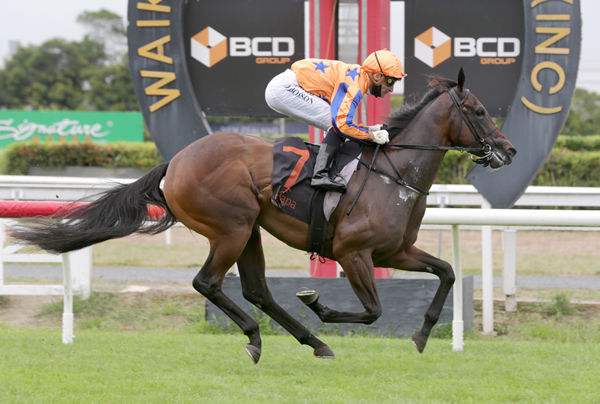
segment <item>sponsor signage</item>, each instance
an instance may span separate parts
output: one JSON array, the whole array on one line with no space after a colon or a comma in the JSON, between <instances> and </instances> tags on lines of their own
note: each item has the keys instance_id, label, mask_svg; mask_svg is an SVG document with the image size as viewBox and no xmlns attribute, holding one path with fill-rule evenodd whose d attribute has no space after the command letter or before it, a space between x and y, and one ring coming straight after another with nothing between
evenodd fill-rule
<instances>
[{"instance_id":1,"label":"sponsor signage","mask_svg":"<svg viewBox=\"0 0 600 404\"><path fill-rule=\"evenodd\" d=\"M267 84L273 77L286 69L295 61L304 58L304 0L266 0L256 1L222 0L218 2L199 1L188 3L185 10L184 27L186 58L191 80L197 100L207 115L248 116L280 116L267 105L264 99L264 91Z\"/></svg>"},{"instance_id":2,"label":"sponsor signage","mask_svg":"<svg viewBox=\"0 0 600 404\"><path fill-rule=\"evenodd\" d=\"M450 2L442 0L412 0L406 2L406 25L405 40L406 58L405 62L408 75L405 84L405 95L418 97L426 86L428 74L436 74L451 78L455 78L459 69L463 66L467 75L469 87L474 89L477 95L493 116L505 116L511 104L520 75L522 60L522 47L524 35L523 16L523 0L459 0Z\"/></svg>"},{"instance_id":3,"label":"sponsor signage","mask_svg":"<svg viewBox=\"0 0 600 404\"><path fill-rule=\"evenodd\" d=\"M128 43L130 67L137 99L149 131L162 157L167 161L184 147L210 132L202 111L195 98L189 78L185 57L182 51L185 40L181 29L185 2L165 0L129 0L128 9Z\"/></svg>"},{"instance_id":4,"label":"sponsor signage","mask_svg":"<svg viewBox=\"0 0 600 404\"><path fill-rule=\"evenodd\" d=\"M124 141L135 142L143 142L143 125L142 114L135 112L101 112L67 111L34 111L12 110L0 110L0 148L16 141L28 141L32 140L43 141L87 141L103 143Z\"/></svg>"},{"instance_id":5,"label":"sponsor signage","mask_svg":"<svg viewBox=\"0 0 600 404\"><path fill-rule=\"evenodd\" d=\"M279 116L266 105L263 92L270 79L290 66L293 61L304 57L304 0L253 0L249 1L227 0L218 1L129 0L128 13L128 39L130 66L137 98L150 132L163 158L167 161L187 145L211 132L205 115L256 116Z\"/></svg>"},{"instance_id":6,"label":"sponsor signage","mask_svg":"<svg viewBox=\"0 0 600 404\"><path fill-rule=\"evenodd\" d=\"M469 87L474 91L492 115L505 117L502 130L519 151L512 164L499 170L476 166L467 174L467 178L495 208L511 207L535 177L553 146L566 118L575 85L580 53L581 25L579 0L458 0L450 2L443 0L411 0L406 2L407 15L406 54L407 77L405 87L407 96L414 96L425 87L427 74L437 74L453 78L460 67L465 67Z\"/></svg>"},{"instance_id":7,"label":"sponsor signage","mask_svg":"<svg viewBox=\"0 0 600 404\"><path fill-rule=\"evenodd\" d=\"M580 0L524 0L523 4L525 33L521 71L509 113L504 121L502 129L517 149L518 153L512 164L499 170L493 170L479 166L474 167L466 177L494 206L500 208L511 207L535 177L551 150L561 130L566 119L575 87L580 55L581 29Z\"/></svg>"}]
</instances>

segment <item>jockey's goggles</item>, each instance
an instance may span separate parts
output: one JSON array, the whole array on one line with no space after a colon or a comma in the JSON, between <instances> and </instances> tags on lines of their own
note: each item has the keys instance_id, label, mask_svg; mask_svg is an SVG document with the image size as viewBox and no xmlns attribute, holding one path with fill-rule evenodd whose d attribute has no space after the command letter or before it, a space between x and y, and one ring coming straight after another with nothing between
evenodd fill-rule
<instances>
[{"instance_id":1,"label":"jockey's goggles","mask_svg":"<svg viewBox=\"0 0 600 404\"><path fill-rule=\"evenodd\" d=\"M399 81L403 79L401 78L396 78L384 75L385 81L386 79L386 84L391 87L393 87L397 81Z\"/></svg>"}]
</instances>

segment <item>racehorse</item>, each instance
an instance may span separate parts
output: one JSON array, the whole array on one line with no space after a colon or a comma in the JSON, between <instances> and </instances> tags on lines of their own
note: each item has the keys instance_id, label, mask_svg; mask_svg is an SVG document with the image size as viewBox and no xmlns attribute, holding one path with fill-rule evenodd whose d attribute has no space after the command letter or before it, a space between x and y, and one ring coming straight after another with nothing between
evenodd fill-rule
<instances>
[{"instance_id":1,"label":"racehorse","mask_svg":"<svg viewBox=\"0 0 600 404\"><path fill-rule=\"evenodd\" d=\"M47 219L37 218L31 223L12 230L12 237L53 252L66 252L136 232L153 234L163 231L178 221L206 237L210 243L209 255L193 281L193 287L228 315L249 339L246 350L256 364L261 354L261 338L258 324L222 292L221 284L228 269L237 262L244 297L280 324L300 342L313 348L315 357L334 358L333 351L274 301L267 285L260 227L294 248L306 250L309 224L285 214L271 202L271 177L273 166L272 141L233 133L219 133L203 137L183 149L169 162L157 166L135 182L110 189L88 205L72 209L64 216ZM431 77L428 90L420 102L402 107L388 118L389 144L377 147L370 143L363 146L361 165L366 167L355 172L328 223L325 256L339 262L352 288L364 307L363 312L342 312L319 304L317 291L299 293L299 297L323 322L371 324L382 314L382 308L376 289L374 266L436 274L440 280L438 289L424 317L422 328L411 336L418 352L423 353L430 331L436 322L455 279L452 266L414 246L426 206L426 196L447 150L456 149L470 152L478 157L475 161L498 168L511 162L516 150L495 124L476 96L464 87L465 76L461 68L457 82L439 77ZM166 212L159 220L148 224L147 204L162 206Z\"/></svg>"}]
</instances>

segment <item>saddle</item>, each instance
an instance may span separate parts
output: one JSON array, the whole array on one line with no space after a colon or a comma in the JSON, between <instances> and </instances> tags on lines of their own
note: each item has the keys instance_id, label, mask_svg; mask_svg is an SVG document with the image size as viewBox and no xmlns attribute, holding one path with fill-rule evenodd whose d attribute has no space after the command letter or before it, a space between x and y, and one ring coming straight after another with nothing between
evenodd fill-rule
<instances>
[{"instance_id":1,"label":"saddle","mask_svg":"<svg viewBox=\"0 0 600 404\"><path fill-rule=\"evenodd\" d=\"M272 203L286 213L310 225L309 241L305 251L314 252L323 255L328 218L339 202L341 194L336 192L328 192L311 187L310 183L319 146L304 141L297 137L286 137L275 140L273 151L272 194ZM354 142L345 142L337 152L329 172L330 178L340 177L347 183L356 168L361 151L360 145Z\"/></svg>"}]
</instances>

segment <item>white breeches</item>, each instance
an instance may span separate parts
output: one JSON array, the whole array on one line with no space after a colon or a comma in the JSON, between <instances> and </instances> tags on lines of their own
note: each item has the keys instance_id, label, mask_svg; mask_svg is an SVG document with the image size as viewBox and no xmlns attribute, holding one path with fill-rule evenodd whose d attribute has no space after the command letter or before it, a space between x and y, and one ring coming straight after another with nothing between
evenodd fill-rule
<instances>
[{"instance_id":1,"label":"white breeches","mask_svg":"<svg viewBox=\"0 0 600 404\"><path fill-rule=\"evenodd\" d=\"M325 131L332 126L332 122L330 105L324 100L304 90L298 83L295 73L292 70L288 69L273 78L266 87L265 94L265 99L270 108L282 114L308 124Z\"/></svg>"}]
</instances>

